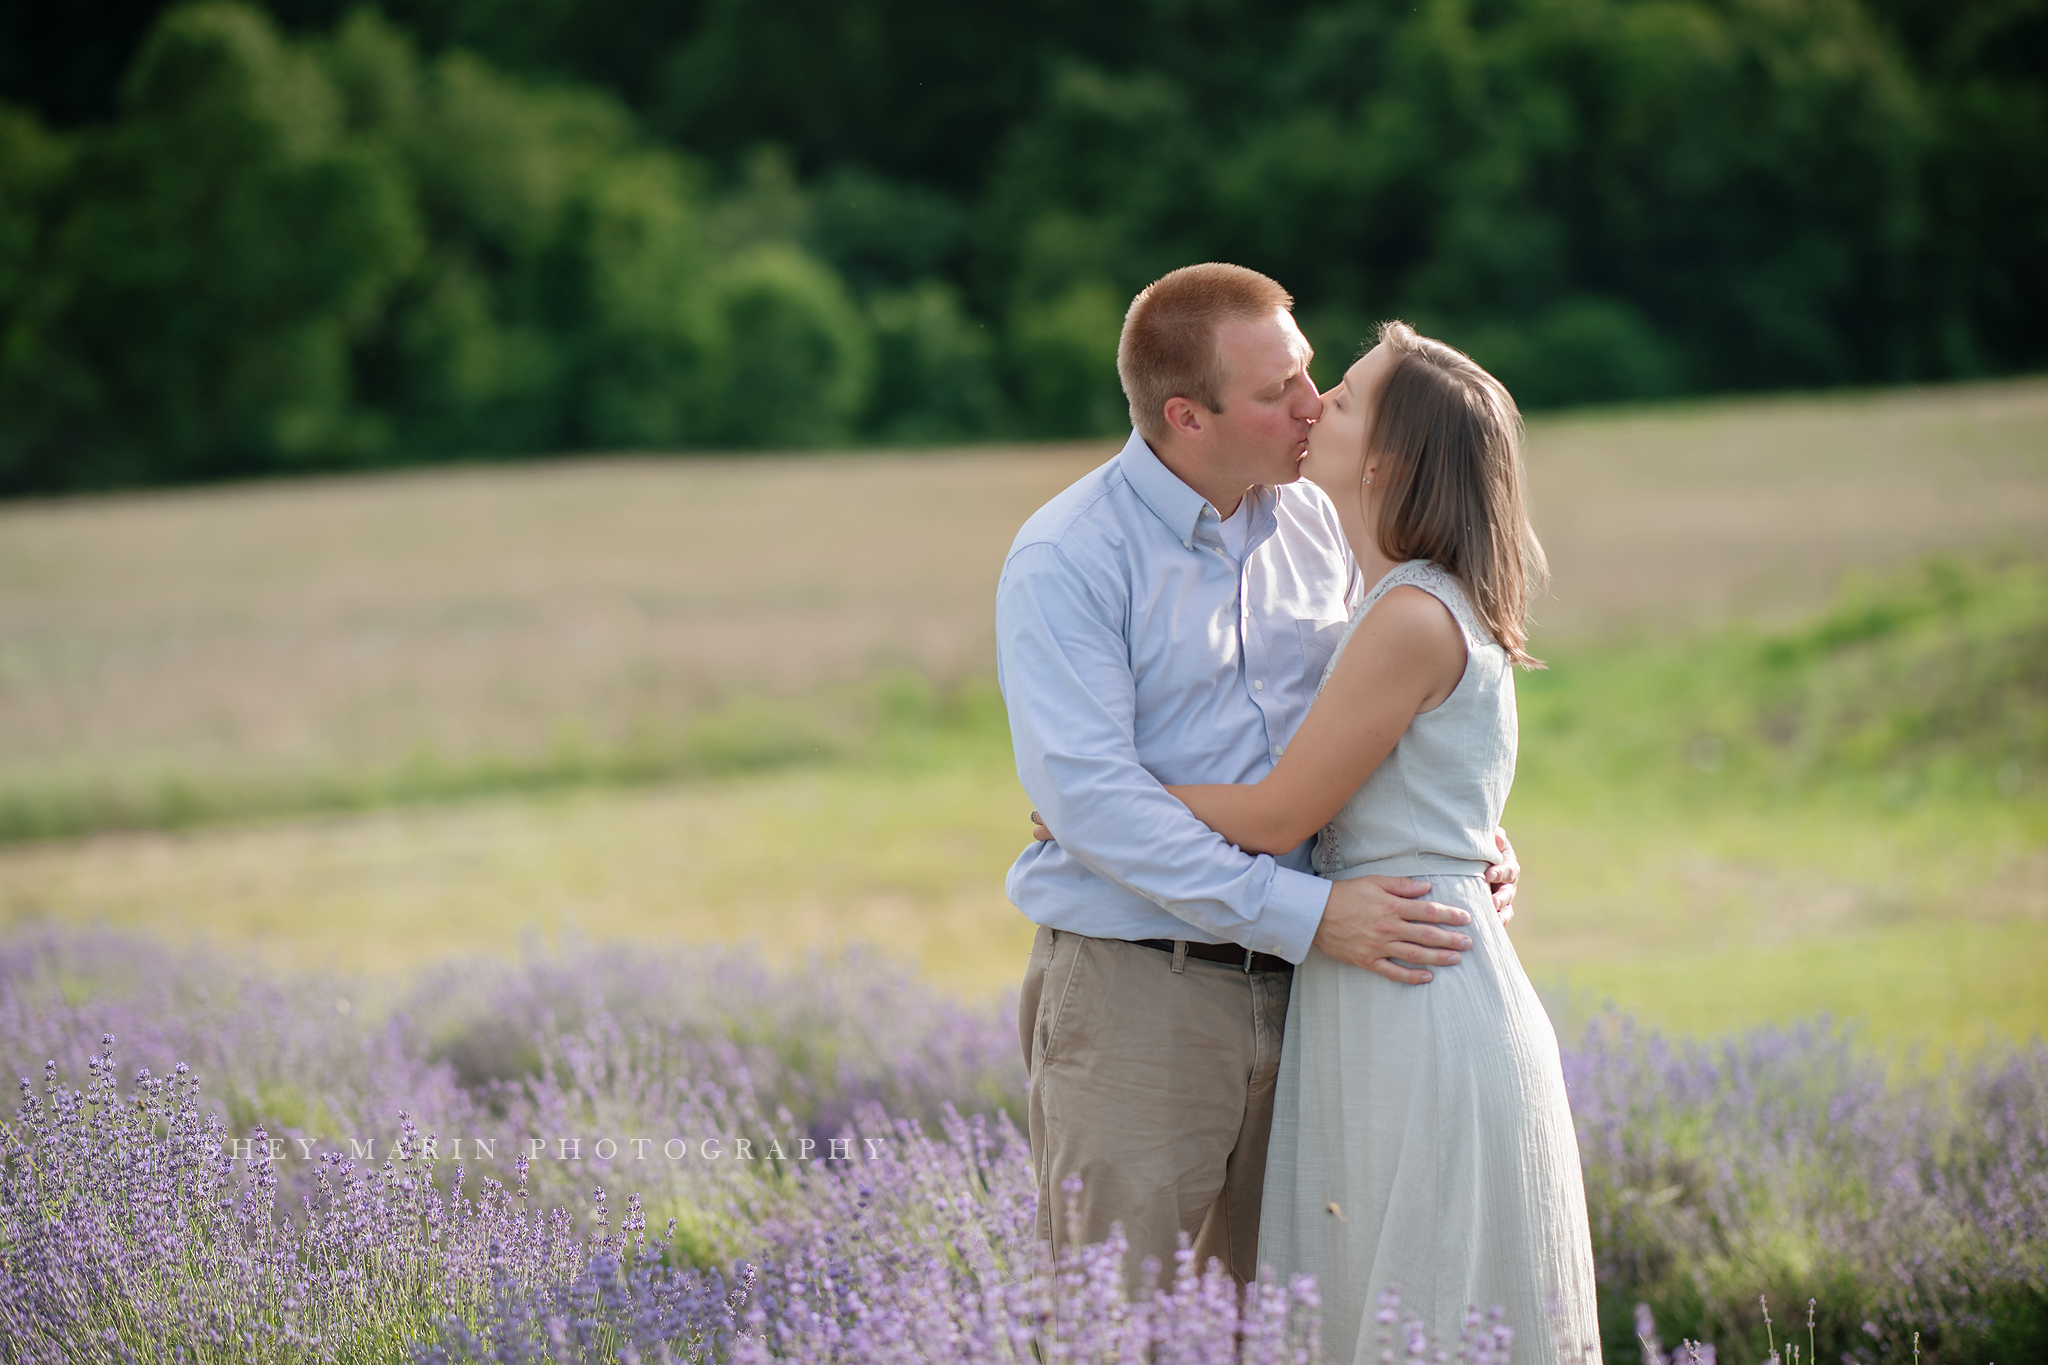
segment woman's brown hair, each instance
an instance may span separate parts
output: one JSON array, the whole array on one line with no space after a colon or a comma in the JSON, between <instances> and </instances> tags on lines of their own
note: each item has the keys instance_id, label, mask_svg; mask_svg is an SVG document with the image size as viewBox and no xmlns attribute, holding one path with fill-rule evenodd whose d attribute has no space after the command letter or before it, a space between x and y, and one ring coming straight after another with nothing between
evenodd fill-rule
<instances>
[{"instance_id":1,"label":"woman's brown hair","mask_svg":"<svg viewBox=\"0 0 2048 1365\"><path fill-rule=\"evenodd\" d=\"M1396 561L1428 558L1459 578L1483 623L1513 662L1529 669L1545 666L1526 651L1530 602L1547 581L1547 560L1530 523L1524 494L1520 453L1523 424L1515 402L1501 383L1466 355L1441 342L1420 336L1404 322L1382 323L1377 338L1395 357L1380 386L1365 451L1379 455L1380 511L1373 531L1381 551Z\"/></svg>"}]
</instances>

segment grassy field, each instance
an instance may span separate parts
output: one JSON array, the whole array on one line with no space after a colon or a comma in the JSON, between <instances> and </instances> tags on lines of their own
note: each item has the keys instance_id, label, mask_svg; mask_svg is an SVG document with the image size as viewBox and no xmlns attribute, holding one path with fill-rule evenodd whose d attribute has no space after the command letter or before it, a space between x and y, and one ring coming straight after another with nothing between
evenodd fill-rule
<instances>
[{"instance_id":1,"label":"grassy field","mask_svg":"<svg viewBox=\"0 0 2048 1365\"><path fill-rule=\"evenodd\" d=\"M320 963L391 979L434 958L568 936L758 941L773 955L868 938L915 956L935 977L980 994L1014 983L1029 935L1000 888L1026 823L987 678L993 579L1016 523L1109 449L1093 446L859 459L567 463L9 507L0 511L0 812L0 919L105 920L297 965ZM1538 516L1558 574L1538 645L1557 666L1524 682L1524 772L1509 817L1528 870L1516 940L1533 973L1580 1014L1606 1000L1689 1032L1834 1011L1895 1042L1961 1046L2048 1023L2048 812L2040 783L2038 554L2048 541L2048 384L2033 382L1924 392L1694 406L1544 419L1530 435ZM1943 549L1968 555L1966 603L1897 570Z\"/></svg>"}]
</instances>

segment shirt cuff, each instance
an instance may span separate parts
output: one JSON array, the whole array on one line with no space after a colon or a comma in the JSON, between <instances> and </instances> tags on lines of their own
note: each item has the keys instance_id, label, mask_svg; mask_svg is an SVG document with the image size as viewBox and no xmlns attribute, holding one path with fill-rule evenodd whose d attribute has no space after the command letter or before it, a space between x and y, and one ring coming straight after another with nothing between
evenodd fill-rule
<instances>
[{"instance_id":1,"label":"shirt cuff","mask_svg":"<svg viewBox=\"0 0 2048 1365\"><path fill-rule=\"evenodd\" d=\"M1334 884L1321 877L1278 866L1258 920L1244 946L1284 958L1298 966L1308 955Z\"/></svg>"}]
</instances>

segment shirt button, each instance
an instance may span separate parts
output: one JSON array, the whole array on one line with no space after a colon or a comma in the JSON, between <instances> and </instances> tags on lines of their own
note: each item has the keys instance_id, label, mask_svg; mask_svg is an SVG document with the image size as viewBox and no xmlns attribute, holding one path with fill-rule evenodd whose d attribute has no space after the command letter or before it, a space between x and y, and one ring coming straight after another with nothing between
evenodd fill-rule
<instances>
[{"instance_id":1,"label":"shirt button","mask_svg":"<svg viewBox=\"0 0 2048 1365\"><path fill-rule=\"evenodd\" d=\"M1284 746L1275 744L1272 748L1273 755L1277 758L1283 754Z\"/></svg>"},{"instance_id":2,"label":"shirt button","mask_svg":"<svg viewBox=\"0 0 2048 1365\"><path fill-rule=\"evenodd\" d=\"M1264 687L1263 680L1254 680L1253 687L1257 690L1262 691Z\"/></svg>"},{"instance_id":3,"label":"shirt button","mask_svg":"<svg viewBox=\"0 0 2048 1365\"><path fill-rule=\"evenodd\" d=\"M1183 548L1191 550L1193 547L1191 541L1183 540Z\"/></svg>"}]
</instances>

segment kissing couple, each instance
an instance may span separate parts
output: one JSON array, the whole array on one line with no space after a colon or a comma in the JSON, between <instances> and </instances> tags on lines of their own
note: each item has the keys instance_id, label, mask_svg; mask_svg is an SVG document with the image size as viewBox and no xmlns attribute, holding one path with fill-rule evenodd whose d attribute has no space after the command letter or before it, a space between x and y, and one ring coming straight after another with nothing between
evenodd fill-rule
<instances>
[{"instance_id":1,"label":"kissing couple","mask_svg":"<svg viewBox=\"0 0 2048 1365\"><path fill-rule=\"evenodd\" d=\"M1259 272L1213 262L1172 271L1139 293L1127 313L1116 361L1135 430L1120 453L1035 512L1016 537L998 585L999 676L1037 836L1008 874L1008 896L1038 928L1019 1003L1040 1236L1056 1245L1127 1237L1127 1274L1171 1261L1182 1240L1244 1282L1262 1265L1318 1279L1327 1359L1362 1365L1375 1353L1380 1296L1389 1290L1442 1341L1457 1339L1469 1307L1506 1309L1516 1365L1600 1359L1591 1246L1578 1152L1555 1034L1505 933L1518 868L1499 824L1517 758L1514 669L1541 666L1527 652L1526 613L1546 570L1523 497L1519 413L1505 387L1463 353L1392 321L1334 389L1319 395L1288 292ZM1064 1216L1071 1177L1080 1178L1076 1218Z\"/></svg>"}]
</instances>

